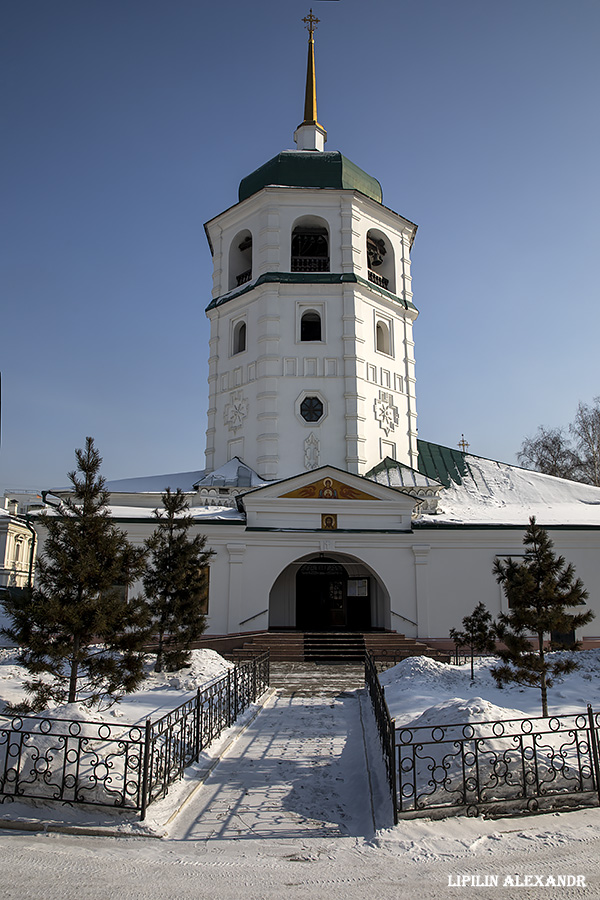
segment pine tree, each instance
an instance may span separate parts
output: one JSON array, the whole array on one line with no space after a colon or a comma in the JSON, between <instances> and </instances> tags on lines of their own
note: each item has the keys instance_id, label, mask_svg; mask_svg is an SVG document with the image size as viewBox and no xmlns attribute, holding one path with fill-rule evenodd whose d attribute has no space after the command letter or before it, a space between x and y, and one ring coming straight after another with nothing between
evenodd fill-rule
<instances>
[{"instance_id":1,"label":"pine tree","mask_svg":"<svg viewBox=\"0 0 600 900\"><path fill-rule=\"evenodd\" d=\"M511 682L539 688L541 693L542 716L548 716L547 689L551 687L555 678L573 671L579 666L573 656L550 660L547 656L547 645L552 649L580 649L578 644L568 644L552 637L569 634L590 622L595 617L592 611L571 614L566 610L583 605L588 594L579 578L575 579L573 565L565 563L564 557L554 555L552 542L545 530L537 525L533 516L522 540L526 550L521 563L509 558L505 561L495 559L494 572L498 583L502 585L509 607L509 613L500 614L496 628L497 635L507 648L497 650L502 662L492 673L499 687Z\"/></svg>"},{"instance_id":2,"label":"pine tree","mask_svg":"<svg viewBox=\"0 0 600 900\"><path fill-rule=\"evenodd\" d=\"M471 681L474 682L474 654L491 652L495 650L495 633L492 623L492 615L481 601L475 608L472 614L462 619L463 632L452 628L449 633L451 638L455 643L457 647L468 647L470 652L471 674Z\"/></svg>"},{"instance_id":3,"label":"pine tree","mask_svg":"<svg viewBox=\"0 0 600 900\"><path fill-rule=\"evenodd\" d=\"M184 493L179 489L174 493L168 488L162 496L163 508L155 511L158 524L152 536L145 542L150 554L150 560L143 582L157 643L156 672L162 671L163 666L172 671L182 668L189 661L191 644L201 636L206 626L203 603L208 584L208 561L213 552L205 550L206 537L201 535L190 538L188 533L194 522L188 512L188 506Z\"/></svg>"},{"instance_id":4,"label":"pine tree","mask_svg":"<svg viewBox=\"0 0 600 900\"><path fill-rule=\"evenodd\" d=\"M111 519L107 507L109 496L99 472L102 459L89 436L84 450L76 450L77 469L68 475L74 491L61 505L56 514L43 514L42 519L47 535L37 567L36 588L4 600L3 604L12 624L2 632L21 647L19 659L33 677L24 684L31 699L18 708L27 711L40 711L52 701L57 703L83 701L90 706L105 702L110 704L122 694L133 691L143 677L143 645L148 635L144 630L148 614L142 598L128 598L127 588L143 573L145 554L144 548L134 548Z\"/></svg>"}]
</instances>

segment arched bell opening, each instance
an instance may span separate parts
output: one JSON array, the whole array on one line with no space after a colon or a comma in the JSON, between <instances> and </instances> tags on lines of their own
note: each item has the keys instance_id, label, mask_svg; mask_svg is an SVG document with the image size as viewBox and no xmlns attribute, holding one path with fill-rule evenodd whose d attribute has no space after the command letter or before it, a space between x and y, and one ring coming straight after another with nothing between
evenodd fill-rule
<instances>
[{"instance_id":1,"label":"arched bell opening","mask_svg":"<svg viewBox=\"0 0 600 900\"><path fill-rule=\"evenodd\" d=\"M327 221L317 216L304 216L295 222L292 230L291 241L291 272L328 272L330 267L329 240L329 230Z\"/></svg>"},{"instance_id":2,"label":"arched bell opening","mask_svg":"<svg viewBox=\"0 0 600 900\"><path fill-rule=\"evenodd\" d=\"M274 630L285 629L296 629L302 631L364 631L390 629L390 596L382 581L367 564L346 554L332 553L317 553L305 556L289 564L280 574L272 586L269 597L269 627Z\"/></svg>"},{"instance_id":3,"label":"arched bell opening","mask_svg":"<svg viewBox=\"0 0 600 900\"><path fill-rule=\"evenodd\" d=\"M238 287L248 282L252 279L252 235L250 231L246 229L237 234L231 244L229 254L229 267L228 290Z\"/></svg>"},{"instance_id":4,"label":"arched bell opening","mask_svg":"<svg viewBox=\"0 0 600 900\"><path fill-rule=\"evenodd\" d=\"M366 244L368 271L368 279L373 283L395 294L396 288L394 250L388 237L382 232L376 229L370 229L367 234Z\"/></svg>"}]
</instances>

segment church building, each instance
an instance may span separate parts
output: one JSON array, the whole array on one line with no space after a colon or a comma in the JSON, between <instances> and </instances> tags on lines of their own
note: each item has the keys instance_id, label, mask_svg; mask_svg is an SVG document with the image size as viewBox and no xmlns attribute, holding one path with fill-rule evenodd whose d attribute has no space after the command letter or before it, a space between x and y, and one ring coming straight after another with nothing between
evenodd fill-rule
<instances>
[{"instance_id":1,"label":"church building","mask_svg":"<svg viewBox=\"0 0 600 900\"><path fill-rule=\"evenodd\" d=\"M294 133L295 149L282 151L240 182L238 202L209 220L205 228L213 260L213 289L206 311L210 323L208 416L205 466L199 471L108 482L113 515L134 542L142 542L154 529L153 513L166 487L184 489L197 527L215 553L211 561L207 636L213 638L271 632L399 633L432 645L448 643L448 632L482 600L494 616L507 605L491 571L496 557L523 555L522 537L531 515L550 530L556 549L572 562L589 591L596 618L578 638L593 647L600 632L600 488L566 481L447 448L418 438L413 325L419 313L413 301L410 254L418 226L384 204L380 183L339 152L325 149L327 134L317 117L314 45L315 16L304 19L309 33L304 119Z\"/></svg>"}]
</instances>

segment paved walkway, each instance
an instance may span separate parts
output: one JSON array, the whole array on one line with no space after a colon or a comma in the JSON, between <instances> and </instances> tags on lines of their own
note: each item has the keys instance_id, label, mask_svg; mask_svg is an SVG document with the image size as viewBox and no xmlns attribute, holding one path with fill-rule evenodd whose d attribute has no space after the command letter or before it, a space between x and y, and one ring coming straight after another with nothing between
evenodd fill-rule
<instances>
[{"instance_id":1,"label":"paved walkway","mask_svg":"<svg viewBox=\"0 0 600 900\"><path fill-rule=\"evenodd\" d=\"M206 841L236 839L363 836L374 831L358 695L354 692L338 689L346 683L340 667L334 667L338 674L321 672L321 683L315 683L316 673L305 672L304 685L300 684L302 672L297 668L285 687L271 700L219 763L200 790L177 817L170 830L171 839Z\"/></svg>"},{"instance_id":2,"label":"paved walkway","mask_svg":"<svg viewBox=\"0 0 600 900\"><path fill-rule=\"evenodd\" d=\"M277 688L283 694L296 694L300 696L307 696L338 695L345 691L350 691L363 688L365 668L364 663L348 664L331 664L296 662L271 662L270 667L271 679L271 686Z\"/></svg>"}]
</instances>

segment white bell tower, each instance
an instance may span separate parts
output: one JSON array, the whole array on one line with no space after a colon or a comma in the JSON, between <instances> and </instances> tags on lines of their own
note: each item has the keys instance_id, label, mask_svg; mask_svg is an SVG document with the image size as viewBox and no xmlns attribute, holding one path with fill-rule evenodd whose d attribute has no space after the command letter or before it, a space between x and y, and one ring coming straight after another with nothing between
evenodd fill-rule
<instances>
[{"instance_id":1,"label":"white bell tower","mask_svg":"<svg viewBox=\"0 0 600 900\"><path fill-rule=\"evenodd\" d=\"M417 469L417 435L412 324L418 313L411 300L410 250L418 226L382 205L381 185L337 151L325 151L326 130L317 121L314 43L315 16L305 18L309 32L305 117L294 136L298 149L282 152L240 182L239 202L205 225L214 263L212 300L206 311L210 321L209 398L206 458L207 472L237 456L266 479L282 479L327 463L361 476L387 456Z\"/></svg>"}]
</instances>

